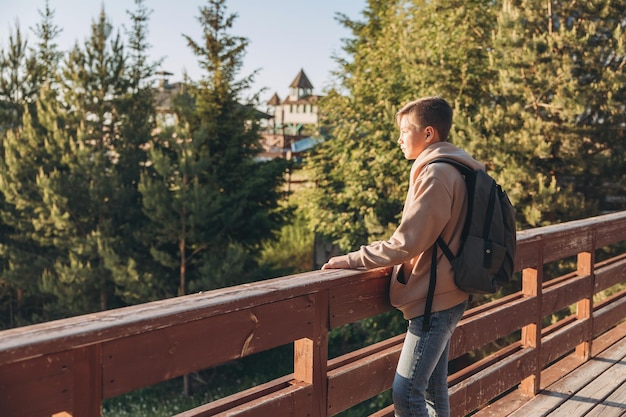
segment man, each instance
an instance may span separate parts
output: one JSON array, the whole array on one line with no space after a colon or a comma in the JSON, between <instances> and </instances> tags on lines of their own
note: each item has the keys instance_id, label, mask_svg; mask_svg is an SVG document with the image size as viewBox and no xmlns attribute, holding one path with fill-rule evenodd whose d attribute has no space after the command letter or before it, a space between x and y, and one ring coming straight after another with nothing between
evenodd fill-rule
<instances>
[{"instance_id":1,"label":"man","mask_svg":"<svg viewBox=\"0 0 626 417\"><path fill-rule=\"evenodd\" d=\"M414 160L410 174L410 183L402 214L401 222L388 241L374 242L348 254L331 258L321 269L333 269L394 267L390 283L390 299L392 304L401 311L409 323L392 388L396 417L428 417L430 408L439 417L448 417L450 413L447 381L449 340L466 307L468 295L454 284L452 266L440 250L437 257L437 280L429 326L423 326L425 307L431 267L433 246L440 235L454 254L458 251L467 208L467 189L463 178L455 167L445 163L430 163L435 159L443 157L456 160L472 168L485 168L465 152L447 141L452 122L452 109L446 101L439 97L424 97L406 104L396 115L396 122L400 130L399 144L407 160Z\"/></svg>"}]
</instances>

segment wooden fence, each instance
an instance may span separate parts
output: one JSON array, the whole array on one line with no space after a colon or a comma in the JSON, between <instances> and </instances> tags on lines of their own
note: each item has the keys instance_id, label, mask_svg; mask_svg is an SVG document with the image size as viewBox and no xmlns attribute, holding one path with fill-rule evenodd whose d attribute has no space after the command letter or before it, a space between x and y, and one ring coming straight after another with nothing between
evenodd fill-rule
<instances>
[{"instance_id":1,"label":"wooden fence","mask_svg":"<svg viewBox=\"0 0 626 417\"><path fill-rule=\"evenodd\" d=\"M366 271L329 270L311 272L9 330L0 332L0 416L14 417L49 416L100 417L102 400L287 344L294 345L293 373L253 388L181 413L179 417L204 416L333 416L390 388L403 339L401 335L328 360L328 336L331 329L388 311L388 277L382 270ZM493 353L450 375L452 416L466 415L516 386L532 397L541 387L541 371L549 364L572 353L582 361L590 359L593 339L620 324L626 317L626 290L616 290L616 285L626 283L626 254L622 247L621 254L596 262L607 246L626 241L626 211L592 218L519 232L516 271L521 271L521 282L510 294L467 311L451 341L451 358L458 358L487 346L499 345ZM545 265L561 260L571 260L574 266L569 273L544 278ZM390 406L372 415L378 417L394 415ZM559 320L552 324L542 324L558 312ZM598 296L609 288L609 296Z\"/></svg>"}]
</instances>

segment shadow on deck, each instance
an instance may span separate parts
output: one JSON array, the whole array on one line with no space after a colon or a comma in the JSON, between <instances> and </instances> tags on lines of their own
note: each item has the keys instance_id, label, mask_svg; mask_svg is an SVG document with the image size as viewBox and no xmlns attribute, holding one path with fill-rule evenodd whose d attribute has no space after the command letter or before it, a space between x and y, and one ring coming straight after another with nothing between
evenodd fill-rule
<instances>
[{"instance_id":1,"label":"shadow on deck","mask_svg":"<svg viewBox=\"0 0 626 417\"><path fill-rule=\"evenodd\" d=\"M280 346L294 344L293 373L182 413L178 417L207 416L333 416L390 388L402 344L401 335L329 360L328 335L332 329L389 311L387 275L381 270L365 271L316 271L0 332L0 415L14 417L49 416L100 417L102 400ZM595 395L588 386L607 384L602 375L621 372L621 382L612 379L615 390L602 394L604 405L623 404L624 354L612 356L614 348L623 353L626 312L626 255L623 244L626 239L626 211L572 222L518 232L516 271L521 272L521 286L508 289L513 293L468 310L451 339L450 359L469 356L487 346L496 346L491 354L449 375L452 415L560 415L577 416L571 411L557 411L566 404L590 404ZM546 265L563 260L571 261L574 270L562 276L544 276ZM526 407L546 407L546 403L556 414L541 414ZM394 415L390 406L371 415L378 417ZM621 355L620 359L601 373L600 368ZM581 390L571 390L570 379L576 380ZM588 375L591 379L579 379L578 374Z\"/></svg>"}]
</instances>

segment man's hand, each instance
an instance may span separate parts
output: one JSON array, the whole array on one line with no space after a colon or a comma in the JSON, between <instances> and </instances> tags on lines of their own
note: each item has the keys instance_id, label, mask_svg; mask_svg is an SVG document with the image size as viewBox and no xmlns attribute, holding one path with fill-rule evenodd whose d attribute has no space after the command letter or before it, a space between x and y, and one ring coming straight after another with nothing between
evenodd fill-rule
<instances>
[{"instance_id":1,"label":"man's hand","mask_svg":"<svg viewBox=\"0 0 626 417\"><path fill-rule=\"evenodd\" d=\"M327 263L324 264L321 269L323 270L328 269L350 269L350 266L348 262L348 258L347 255L340 255L342 256L338 256L330 258Z\"/></svg>"}]
</instances>

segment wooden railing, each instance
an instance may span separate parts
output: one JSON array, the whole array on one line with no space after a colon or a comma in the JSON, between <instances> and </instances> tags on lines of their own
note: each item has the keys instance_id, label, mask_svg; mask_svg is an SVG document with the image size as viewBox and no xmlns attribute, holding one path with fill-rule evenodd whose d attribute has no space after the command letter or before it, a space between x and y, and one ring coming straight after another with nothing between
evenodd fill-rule
<instances>
[{"instance_id":1,"label":"wooden railing","mask_svg":"<svg viewBox=\"0 0 626 417\"><path fill-rule=\"evenodd\" d=\"M401 335L333 359L328 360L328 336L331 329L388 311L388 277L382 270L366 271L333 270L312 272L15 329L0 332L0 416L15 417L61 415L80 417L100 416L102 400L283 345L294 343L293 374L182 413L178 416L332 416L390 388L403 339ZM592 340L626 319L626 290L620 290L594 303L594 295L626 281L626 253L597 263L595 259L600 249L626 240L626 211L613 214L519 232L516 271L522 271L521 285L509 295L467 311L454 334L450 354L452 360L498 341L499 350L450 376L452 416L464 416L517 385L530 396L536 393L541 385L541 370L564 355L577 355L582 362L590 357ZM564 276L544 278L544 265L571 257L576 266ZM572 312L552 325L542 326L543 319L563 310L573 305ZM372 414L379 417L392 415L391 406Z\"/></svg>"}]
</instances>

